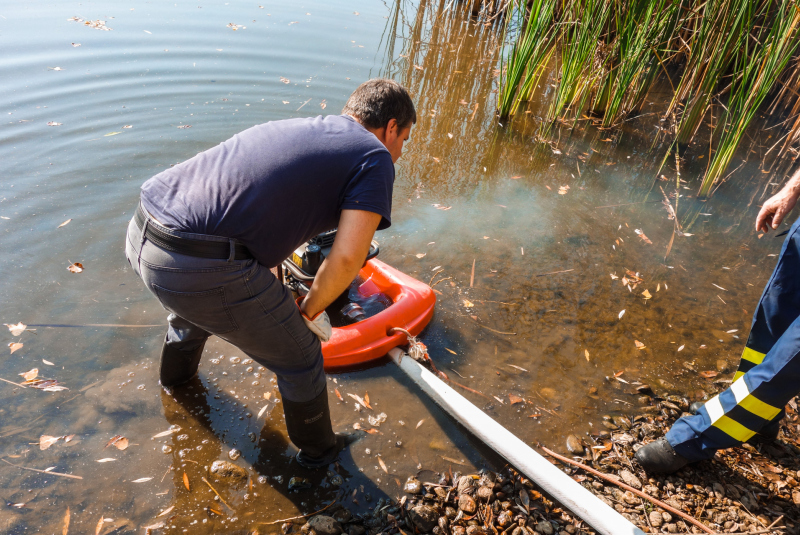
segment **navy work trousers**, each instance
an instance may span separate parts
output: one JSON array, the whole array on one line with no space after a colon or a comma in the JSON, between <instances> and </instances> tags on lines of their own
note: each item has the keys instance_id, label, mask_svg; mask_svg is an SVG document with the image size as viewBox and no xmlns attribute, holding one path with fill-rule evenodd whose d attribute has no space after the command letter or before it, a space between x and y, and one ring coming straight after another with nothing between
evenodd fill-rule
<instances>
[{"instance_id":1,"label":"navy work trousers","mask_svg":"<svg viewBox=\"0 0 800 535\"><path fill-rule=\"evenodd\" d=\"M712 457L716 450L740 445L767 427L777 425L783 416L785 404L800 392L800 284L800 218L791 228L785 240L775 269L765 288L754 314L751 330L738 370L730 387L704 404L696 415L679 419L665 437L677 453L693 462Z\"/></svg>"},{"instance_id":2,"label":"navy work trousers","mask_svg":"<svg viewBox=\"0 0 800 535\"><path fill-rule=\"evenodd\" d=\"M256 362L275 373L281 395L291 401L302 402L312 400L327 389L320 341L306 326L288 289L278 281L268 268L252 260L221 260L189 256L165 250L143 238L142 231L132 219L127 229L126 255L134 271L169 313L165 344L180 350L191 350L203 345L211 333L231 343ZM149 217L146 223L176 237L231 243L226 238L168 230Z\"/></svg>"}]
</instances>

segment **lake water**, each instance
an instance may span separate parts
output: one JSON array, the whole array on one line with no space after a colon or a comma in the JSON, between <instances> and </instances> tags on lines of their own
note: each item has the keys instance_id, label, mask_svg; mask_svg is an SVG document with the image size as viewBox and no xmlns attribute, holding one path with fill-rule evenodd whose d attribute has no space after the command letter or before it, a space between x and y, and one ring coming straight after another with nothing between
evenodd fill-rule
<instances>
[{"instance_id":1,"label":"lake water","mask_svg":"<svg viewBox=\"0 0 800 535\"><path fill-rule=\"evenodd\" d=\"M31 369L69 389L53 393L0 382L0 476L2 480L0 532L61 532L67 516L73 533L137 530L164 520L169 532L279 531L271 521L317 510L339 494L356 513L373 507L380 497L401 495L401 483L413 472L430 481L436 472L498 466L498 461L410 384L391 363L329 376L334 427L368 426L368 411L358 412L348 394L369 395L375 413L386 412L388 420L344 455L336 473L307 474L293 463L273 376L245 361L236 349L214 338L207 346L199 382L170 396L159 390L156 373L166 314L128 267L121 244L143 180L262 121L338 112L356 85L376 75L392 77L409 87L420 117L397 169L392 227L378 234L383 261L427 283L439 266L436 315L422 337L438 367L456 381L484 395L464 394L522 439L561 448L568 433L604 432L603 416L636 414L635 382L648 383L657 391L698 398L719 388L696 373L736 365L759 294L773 267L782 240L753 232L757 207L782 180L759 169L767 132L753 137L751 157L708 203L693 199L708 158L708 147L690 147L682 164L678 213L688 237L677 236L665 260L674 225L660 200L675 191L676 169L672 158L659 170L667 146L659 136L658 112L667 93L652 92L640 116L617 131L600 131L584 123L552 131L549 143L539 141L535 128L553 79L544 78L536 101L510 125L499 125L494 117L500 44L497 26L474 21L458 2L349 2L131 2L8 3L0 11L0 90L0 150L1 322L35 328L18 336L3 334L4 344L24 344L0 362L0 378L14 382ZM204 480L207 466L236 448L250 479L243 489L217 488L228 506L222 506ZM310 478L312 491L289 490L292 476ZM40 436L75 436L40 450ZM643 279L634 290L621 284L627 270ZM125 451L105 444L118 434L129 439ZM74 261L84 265L81 274L66 270ZM76 479L21 468L81 476ZM509 394L527 400L512 405Z\"/></svg>"}]
</instances>

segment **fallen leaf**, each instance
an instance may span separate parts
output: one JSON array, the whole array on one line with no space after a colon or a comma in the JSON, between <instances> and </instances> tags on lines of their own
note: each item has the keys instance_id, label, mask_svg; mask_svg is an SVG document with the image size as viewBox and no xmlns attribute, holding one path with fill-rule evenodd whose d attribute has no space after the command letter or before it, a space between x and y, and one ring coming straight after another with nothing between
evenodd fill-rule
<instances>
[{"instance_id":1,"label":"fallen leaf","mask_svg":"<svg viewBox=\"0 0 800 535\"><path fill-rule=\"evenodd\" d=\"M192 125L180 125L176 127L179 129L187 129L192 127Z\"/></svg>"},{"instance_id":2,"label":"fallen leaf","mask_svg":"<svg viewBox=\"0 0 800 535\"><path fill-rule=\"evenodd\" d=\"M48 126L60 126L63 124L61 123L52 121L47 123Z\"/></svg>"},{"instance_id":3,"label":"fallen leaf","mask_svg":"<svg viewBox=\"0 0 800 535\"><path fill-rule=\"evenodd\" d=\"M590 355L588 351L588 350L585 349L584 352L585 358L587 361L588 363L590 360Z\"/></svg>"},{"instance_id":4,"label":"fallen leaf","mask_svg":"<svg viewBox=\"0 0 800 535\"><path fill-rule=\"evenodd\" d=\"M132 127L132 125L125 125L121 128L126 129L131 129Z\"/></svg>"},{"instance_id":5,"label":"fallen leaf","mask_svg":"<svg viewBox=\"0 0 800 535\"><path fill-rule=\"evenodd\" d=\"M364 431L369 434L381 434L379 433L381 432L376 429L365 429Z\"/></svg>"},{"instance_id":6,"label":"fallen leaf","mask_svg":"<svg viewBox=\"0 0 800 535\"><path fill-rule=\"evenodd\" d=\"M42 359L42 362L47 365L54 366L54 363L51 362L45 359Z\"/></svg>"},{"instance_id":7,"label":"fallen leaf","mask_svg":"<svg viewBox=\"0 0 800 535\"><path fill-rule=\"evenodd\" d=\"M522 178L521 174L516 176L512 176L511 179L514 180Z\"/></svg>"},{"instance_id":8,"label":"fallen leaf","mask_svg":"<svg viewBox=\"0 0 800 535\"><path fill-rule=\"evenodd\" d=\"M280 81L284 83L285 84L289 84L290 82L290 80L282 76L280 77Z\"/></svg>"},{"instance_id":9,"label":"fallen leaf","mask_svg":"<svg viewBox=\"0 0 800 535\"><path fill-rule=\"evenodd\" d=\"M72 273L81 273L84 269L83 265L81 263L76 262L76 263L71 264L66 268Z\"/></svg>"},{"instance_id":10,"label":"fallen leaf","mask_svg":"<svg viewBox=\"0 0 800 535\"><path fill-rule=\"evenodd\" d=\"M426 253L419 253L415 255L418 259L420 259L426 256Z\"/></svg>"},{"instance_id":11,"label":"fallen leaf","mask_svg":"<svg viewBox=\"0 0 800 535\"><path fill-rule=\"evenodd\" d=\"M560 150L556 149L552 149L553 154L559 155L562 154Z\"/></svg>"},{"instance_id":12,"label":"fallen leaf","mask_svg":"<svg viewBox=\"0 0 800 535\"><path fill-rule=\"evenodd\" d=\"M132 483L140 483L149 481L153 479L152 477L144 477L132 481Z\"/></svg>"},{"instance_id":13,"label":"fallen leaf","mask_svg":"<svg viewBox=\"0 0 800 535\"><path fill-rule=\"evenodd\" d=\"M458 354L454 351L448 348L445 348L445 350L454 355L456 355Z\"/></svg>"},{"instance_id":14,"label":"fallen leaf","mask_svg":"<svg viewBox=\"0 0 800 535\"><path fill-rule=\"evenodd\" d=\"M642 294L645 300L653 298L652 297L652 296L646 288Z\"/></svg>"},{"instance_id":15,"label":"fallen leaf","mask_svg":"<svg viewBox=\"0 0 800 535\"><path fill-rule=\"evenodd\" d=\"M80 47L81 45L81 43L73 43L75 42L71 43L71 46L76 47Z\"/></svg>"},{"instance_id":16,"label":"fallen leaf","mask_svg":"<svg viewBox=\"0 0 800 535\"><path fill-rule=\"evenodd\" d=\"M620 278L618 276L614 274L610 274L610 276L612 280L616 280Z\"/></svg>"},{"instance_id":17,"label":"fallen leaf","mask_svg":"<svg viewBox=\"0 0 800 535\"><path fill-rule=\"evenodd\" d=\"M103 516L101 516L96 526L95 533L95 535L99 535L102 530L105 519Z\"/></svg>"},{"instance_id":18,"label":"fallen leaf","mask_svg":"<svg viewBox=\"0 0 800 535\"><path fill-rule=\"evenodd\" d=\"M117 460L114 458L104 458L99 460L98 460L95 462L102 463L111 462Z\"/></svg>"},{"instance_id":19,"label":"fallen leaf","mask_svg":"<svg viewBox=\"0 0 800 535\"><path fill-rule=\"evenodd\" d=\"M719 375L719 372L715 371L704 371L699 373L700 376L706 379L711 379Z\"/></svg>"},{"instance_id":20,"label":"fallen leaf","mask_svg":"<svg viewBox=\"0 0 800 535\"><path fill-rule=\"evenodd\" d=\"M677 350L678 352L682 351L685 347L685 345L681 345Z\"/></svg>"},{"instance_id":21,"label":"fallen leaf","mask_svg":"<svg viewBox=\"0 0 800 535\"><path fill-rule=\"evenodd\" d=\"M635 229L635 233L647 244L652 245L652 241L645 235L641 229Z\"/></svg>"},{"instance_id":22,"label":"fallen leaf","mask_svg":"<svg viewBox=\"0 0 800 535\"><path fill-rule=\"evenodd\" d=\"M71 222L72 220L71 218L67 220L60 224L57 228L60 228L65 226Z\"/></svg>"},{"instance_id":23,"label":"fallen leaf","mask_svg":"<svg viewBox=\"0 0 800 535\"><path fill-rule=\"evenodd\" d=\"M170 435L176 433L181 429L178 428L174 428L159 433L155 435L151 438L154 438L152 439L159 438Z\"/></svg>"},{"instance_id":24,"label":"fallen leaf","mask_svg":"<svg viewBox=\"0 0 800 535\"><path fill-rule=\"evenodd\" d=\"M46 450L54 444L63 437L57 436L41 435L39 442L40 450Z\"/></svg>"},{"instance_id":25,"label":"fallen leaf","mask_svg":"<svg viewBox=\"0 0 800 535\"><path fill-rule=\"evenodd\" d=\"M415 429L417 429L424 423L425 419L423 419L419 421L416 426Z\"/></svg>"},{"instance_id":26,"label":"fallen leaf","mask_svg":"<svg viewBox=\"0 0 800 535\"><path fill-rule=\"evenodd\" d=\"M21 323L15 324L3 324L8 327L10 332L11 332L12 336L18 336L27 329L27 325Z\"/></svg>"},{"instance_id":27,"label":"fallen leaf","mask_svg":"<svg viewBox=\"0 0 800 535\"><path fill-rule=\"evenodd\" d=\"M563 195L567 194L568 190L569 190L569 186L560 186L559 189L558 193L559 195Z\"/></svg>"},{"instance_id":28,"label":"fallen leaf","mask_svg":"<svg viewBox=\"0 0 800 535\"><path fill-rule=\"evenodd\" d=\"M264 405L266 406L262 407L257 415L257 418L260 418L269 407L269 405Z\"/></svg>"},{"instance_id":29,"label":"fallen leaf","mask_svg":"<svg viewBox=\"0 0 800 535\"><path fill-rule=\"evenodd\" d=\"M625 313L627 311L624 309L618 314L618 318L621 319Z\"/></svg>"},{"instance_id":30,"label":"fallen leaf","mask_svg":"<svg viewBox=\"0 0 800 535\"><path fill-rule=\"evenodd\" d=\"M508 366L512 367L519 370L526 372L528 372L528 370L518 366L512 364L508 364Z\"/></svg>"},{"instance_id":31,"label":"fallen leaf","mask_svg":"<svg viewBox=\"0 0 800 535\"><path fill-rule=\"evenodd\" d=\"M183 474L183 483L187 490L191 492L188 475L187 474L185 471Z\"/></svg>"},{"instance_id":32,"label":"fallen leaf","mask_svg":"<svg viewBox=\"0 0 800 535\"><path fill-rule=\"evenodd\" d=\"M475 306L472 302L466 299L463 300L463 305L468 308L471 308Z\"/></svg>"},{"instance_id":33,"label":"fallen leaf","mask_svg":"<svg viewBox=\"0 0 800 535\"><path fill-rule=\"evenodd\" d=\"M128 448L129 443L128 439L121 435L116 435L109 440L105 446L106 448L112 445L116 447L119 450L124 450Z\"/></svg>"},{"instance_id":34,"label":"fallen leaf","mask_svg":"<svg viewBox=\"0 0 800 535\"><path fill-rule=\"evenodd\" d=\"M175 508L175 505L173 505L163 511L157 515L157 518L160 517L164 516L170 512Z\"/></svg>"},{"instance_id":35,"label":"fallen leaf","mask_svg":"<svg viewBox=\"0 0 800 535\"><path fill-rule=\"evenodd\" d=\"M38 375L38 368L34 368L26 372L18 374L23 377L26 381L31 381L37 377Z\"/></svg>"},{"instance_id":36,"label":"fallen leaf","mask_svg":"<svg viewBox=\"0 0 800 535\"><path fill-rule=\"evenodd\" d=\"M320 104L321 109L325 109L327 105L324 99Z\"/></svg>"},{"instance_id":37,"label":"fallen leaf","mask_svg":"<svg viewBox=\"0 0 800 535\"><path fill-rule=\"evenodd\" d=\"M361 430L363 429L360 423L359 422L355 422L352 427L353 427L354 430Z\"/></svg>"},{"instance_id":38,"label":"fallen leaf","mask_svg":"<svg viewBox=\"0 0 800 535\"><path fill-rule=\"evenodd\" d=\"M348 393L348 395L359 403L366 408L369 408L366 403L364 399L357 395L356 394Z\"/></svg>"},{"instance_id":39,"label":"fallen leaf","mask_svg":"<svg viewBox=\"0 0 800 535\"><path fill-rule=\"evenodd\" d=\"M524 403L524 399L520 397L513 394L509 394L509 401L511 405L514 405L520 403Z\"/></svg>"},{"instance_id":40,"label":"fallen leaf","mask_svg":"<svg viewBox=\"0 0 800 535\"><path fill-rule=\"evenodd\" d=\"M368 409L372 409L369 402L369 396L368 392L365 392L364 401L365 405Z\"/></svg>"},{"instance_id":41,"label":"fallen leaf","mask_svg":"<svg viewBox=\"0 0 800 535\"><path fill-rule=\"evenodd\" d=\"M61 391L68 390L68 388L61 386L56 385L54 386L48 386L40 389L47 392L56 392ZM33 386L37 389L39 387Z\"/></svg>"},{"instance_id":42,"label":"fallen leaf","mask_svg":"<svg viewBox=\"0 0 800 535\"><path fill-rule=\"evenodd\" d=\"M636 348L642 350L640 349L644 349L646 347L644 344L637 340L634 340Z\"/></svg>"},{"instance_id":43,"label":"fallen leaf","mask_svg":"<svg viewBox=\"0 0 800 535\"><path fill-rule=\"evenodd\" d=\"M10 349L10 354L12 354L23 347L23 343L9 343L8 346Z\"/></svg>"},{"instance_id":44,"label":"fallen leaf","mask_svg":"<svg viewBox=\"0 0 800 535\"><path fill-rule=\"evenodd\" d=\"M338 389L339 388L335 388L335 393L338 399L343 402L344 400L341 394Z\"/></svg>"},{"instance_id":45,"label":"fallen leaf","mask_svg":"<svg viewBox=\"0 0 800 535\"><path fill-rule=\"evenodd\" d=\"M378 462L381 468L384 472L388 474L388 469L381 457L378 457Z\"/></svg>"},{"instance_id":46,"label":"fallen leaf","mask_svg":"<svg viewBox=\"0 0 800 535\"><path fill-rule=\"evenodd\" d=\"M67 506L63 521L64 525L62 531L62 535L68 535L69 528L71 515L69 506Z\"/></svg>"}]
</instances>

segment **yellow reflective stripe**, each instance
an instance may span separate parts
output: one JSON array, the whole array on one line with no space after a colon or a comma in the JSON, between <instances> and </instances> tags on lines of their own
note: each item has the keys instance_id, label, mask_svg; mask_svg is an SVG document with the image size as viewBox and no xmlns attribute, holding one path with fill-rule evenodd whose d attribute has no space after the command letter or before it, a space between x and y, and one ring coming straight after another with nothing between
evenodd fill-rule
<instances>
[{"instance_id":1,"label":"yellow reflective stripe","mask_svg":"<svg viewBox=\"0 0 800 535\"><path fill-rule=\"evenodd\" d=\"M739 442L745 442L755 435L756 433L730 418L724 415L712 425L716 427Z\"/></svg>"},{"instance_id":2,"label":"yellow reflective stripe","mask_svg":"<svg viewBox=\"0 0 800 535\"><path fill-rule=\"evenodd\" d=\"M746 372L741 371L737 371L734 376L733 379L735 381L741 378L745 373Z\"/></svg>"},{"instance_id":3,"label":"yellow reflective stripe","mask_svg":"<svg viewBox=\"0 0 800 535\"><path fill-rule=\"evenodd\" d=\"M766 420L770 421L780 413L780 409L761 401L751 394L743 378L741 378L733 382L730 388L738 405L750 412Z\"/></svg>"},{"instance_id":4,"label":"yellow reflective stripe","mask_svg":"<svg viewBox=\"0 0 800 535\"><path fill-rule=\"evenodd\" d=\"M746 360L753 363L757 365L762 363L765 357L765 354L746 347L743 352L741 358L742 360Z\"/></svg>"}]
</instances>

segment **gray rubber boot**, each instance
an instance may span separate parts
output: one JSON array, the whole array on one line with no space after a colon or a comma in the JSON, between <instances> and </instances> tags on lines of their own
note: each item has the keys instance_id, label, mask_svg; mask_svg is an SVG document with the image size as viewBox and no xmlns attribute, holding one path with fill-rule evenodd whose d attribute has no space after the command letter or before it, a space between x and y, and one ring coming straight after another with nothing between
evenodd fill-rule
<instances>
[{"instance_id":1,"label":"gray rubber boot","mask_svg":"<svg viewBox=\"0 0 800 535\"><path fill-rule=\"evenodd\" d=\"M666 439L662 437L642 447L636 452L634 457L637 461L647 473L672 473L689 464L688 460L676 453Z\"/></svg>"},{"instance_id":2,"label":"gray rubber boot","mask_svg":"<svg viewBox=\"0 0 800 535\"><path fill-rule=\"evenodd\" d=\"M180 385L188 381L197 374L198 369L205 343L201 343L198 347L192 350L179 350L169 345L165 342L162 348L160 363L160 382L163 387L172 387Z\"/></svg>"}]
</instances>

